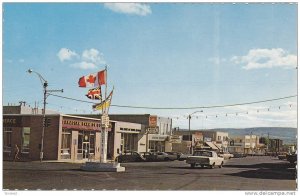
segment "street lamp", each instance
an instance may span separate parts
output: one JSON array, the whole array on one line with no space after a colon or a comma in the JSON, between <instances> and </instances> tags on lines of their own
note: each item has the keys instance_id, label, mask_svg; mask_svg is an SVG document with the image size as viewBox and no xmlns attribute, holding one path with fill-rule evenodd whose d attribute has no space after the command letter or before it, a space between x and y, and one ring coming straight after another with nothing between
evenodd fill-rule
<instances>
[{"instance_id":1,"label":"street lamp","mask_svg":"<svg viewBox=\"0 0 300 196\"><path fill-rule=\"evenodd\" d=\"M189 137L191 144L190 151L191 155L193 153L192 150L192 136L191 132L190 127L191 116L196 113L203 112L203 110L199 110L201 111L196 111L188 115L189 123L189 135L190 139Z\"/></svg>"},{"instance_id":2,"label":"street lamp","mask_svg":"<svg viewBox=\"0 0 300 196\"><path fill-rule=\"evenodd\" d=\"M42 84L43 88L43 96L44 94L43 103L43 109L42 113L43 115L42 132L41 141L40 156L40 160L42 163L43 157L44 139L45 126L46 120L45 113L46 109L46 105L47 93L50 92L63 92L63 89L59 90L47 90L48 82L43 78L41 74L29 68L27 72L31 74L32 73L36 73L39 78Z\"/></svg>"}]
</instances>

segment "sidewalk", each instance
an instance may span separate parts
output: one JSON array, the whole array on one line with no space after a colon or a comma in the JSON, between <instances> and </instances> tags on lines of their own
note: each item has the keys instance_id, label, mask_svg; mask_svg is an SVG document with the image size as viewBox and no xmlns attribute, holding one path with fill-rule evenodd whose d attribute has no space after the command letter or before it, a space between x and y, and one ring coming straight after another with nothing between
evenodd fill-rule
<instances>
[{"instance_id":1,"label":"sidewalk","mask_svg":"<svg viewBox=\"0 0 300 196\"><path fill-rule=\"evenodd\" d=\"M100 162L100 160L44 160L41 162L47 163L67 163L82 164L88 162ZM115 161L111 160L107 160L107 163L112 163ZM33 162L39 162L41 161L30 161Z\"/></svg>"}]
</instances>

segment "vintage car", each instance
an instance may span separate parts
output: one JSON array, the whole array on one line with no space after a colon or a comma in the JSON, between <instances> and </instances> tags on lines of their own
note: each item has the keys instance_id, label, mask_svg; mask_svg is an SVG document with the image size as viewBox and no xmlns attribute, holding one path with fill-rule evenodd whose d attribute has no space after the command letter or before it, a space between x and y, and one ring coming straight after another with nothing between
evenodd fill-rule
<instances>
[{"instance_id":1,"label":"vintage car","mask_svg":"<svg viewBox=\"0 0 300 196\"><path fill-rule=\"evenodd\" d=\"M246 154L237 152L236 152L234 153L233 154L233 158L241 158L246 157Z\"/></svg>"},{"instance_id":2,"label":"vintage car","mask_svg":"<svg viewBox=\"0 0 300 196\"><path fill-rule=\"evenodd\" d=\"M156 155L155 157L154 153L150 152L140 152L139 154L146 160L144 161L151 162L156 161Z\"/></svg>"},{"instance_id":3,"label":"vintage car","mask_svg":"<svg viewBox=\"0 0 300 196\"><path fill-rule=\"evenodd\" d=\"M215 167L215 166L219 166L221 169L224 163L224 159L223 157L219 157L215 151L203 150L199 150L201 151L195 151L192 156L188 156L186 160L186 163L190 164L192 168L193 168L198 165L202 167L206 166L207 167L211 168L211 169Z\"/></svg>"},{"instance_id":4,"label":"vintage car","mask_svg":"<svg viewBox=\"0 0 300 196\"><path fill-rule=\"evenodd\" d=\"M116 157L116 161L120 163L129 162L140 162L145 161L145 158L140 155L139 153L131 151L123 153Z\"/></svg>"},{"instance_id":5,"label":"vintage car","mask_svg":"<svg viewBox=\"0 0 300 196\"><path fill-rule=\"evenodd\" d=\"M297 154L295 153L291 154L287 154L286 157L287 161L288 161L293 164L296 162L297 162Z\"/></svg>"},{"instance_id":6,"label":"vintage car","mask_svg":"<svg viewBox=\"0 0 300 196\"><path fill-rule=\"evenodd\" d=\"M218 154L219 156L224 158L224 160L226 160L230 159L234 157L234 155L228 152L221 152Z\"/></svg>"},{"instance_id":7,"label":"vintage car","mask_svg":"<svg viewBox=\"0 0 300 196\"><path fill-rule=\"evenodd\" d=\"M169 161L176 160L177 158L177 154L170 153L170 154L163 152L141 152L140 154L145 160L146 161L152 161L150 162L159 161Z\"/></svg>"},{"instance_id":8,"label":"vintage car","mask_svg":"<svg viewBox=\"0 0 300 196\"><path fill-rule=\"evenodd\" d=\"M175 161L173 160L178 160L179 156L178 158L178 153L176 152L164 152L169 155L168 156L169 160Z\"/></svg>"},{"instance_id":9,"label":"vintage car","mask_svg":"<svg viewBox=\"0 0 300 196\"><path fill-rule=\"evenodd\" d=\"M285 154L281 155L278 155L278 159L281 160L286 160L287 159L287 155Z\"/></svg>"},{"instance_id":10,"label":"vintage car","mask_svg":"<svg viewBox=\"0 0 300 196\"><path fill-rule=\"evenodd\" d=\"M153 154L155 155L156 159L156 161L168 161L172 160L167 153L163 152L154 152Z\"/></svg>"},{"instance_id":11,"label":"vintage car","mask_svg":"<svg viewBox=\"0 0 300 196\"><path fill-rule=\"evenodd\" d=\"M191 156L191 154L181 154L179 158L178 159L179 161L183 161L187 159L188 156Z\"/></svg>"}]
</instances>

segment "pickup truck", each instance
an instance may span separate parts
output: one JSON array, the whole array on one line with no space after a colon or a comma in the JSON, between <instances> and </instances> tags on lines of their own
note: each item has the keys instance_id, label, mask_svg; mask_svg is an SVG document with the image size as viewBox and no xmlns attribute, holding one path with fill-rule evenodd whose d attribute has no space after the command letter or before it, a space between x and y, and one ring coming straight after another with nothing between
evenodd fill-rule
<instances>
[{"instance_id":1,"label":"pickup truck","mask_svg":"<svg viewBox=\"0 0 300 196\"><path fill-rule=\"evenodd\" d=\"M224 163L224 159L223 157L219 157L215 151L203 150L199 150L201 151L195 151L192 156L188 156L186 160L186 163L190 164L192 168L193 168L198 165L199 165L202 167L206 166L212 169L213 168L216 166L222 167Z\"/></svg>"}]
</instances>

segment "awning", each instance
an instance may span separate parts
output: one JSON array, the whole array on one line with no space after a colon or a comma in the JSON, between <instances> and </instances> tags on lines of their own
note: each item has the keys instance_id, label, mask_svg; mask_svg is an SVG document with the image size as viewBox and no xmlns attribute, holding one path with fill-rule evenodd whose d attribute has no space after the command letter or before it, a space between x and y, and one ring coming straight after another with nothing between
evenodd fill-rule
<instances>
[{"instance_id":1,"label":"awning","mask_svg":"<svg viewBox=\"0 0 300 196\"><path fill-rule=\"evenodd\" d=\"M217 150L220 149L211 142L206 142L206 144L214 150Z\"/></svg>"},{"instance_id":2,"label":"awning","mask_svg":"<svg viewBox=\"0 0 300 196\"><path fill-rule=\"evenodd\" d=\"M148 140L157 141L166 141L166 140L168 137L168 135L164 135L154 134L148 134Z\"/></svg>"}]
</instances>

